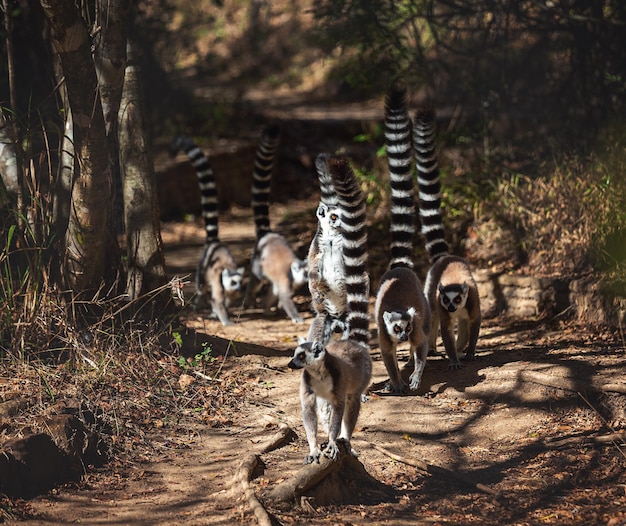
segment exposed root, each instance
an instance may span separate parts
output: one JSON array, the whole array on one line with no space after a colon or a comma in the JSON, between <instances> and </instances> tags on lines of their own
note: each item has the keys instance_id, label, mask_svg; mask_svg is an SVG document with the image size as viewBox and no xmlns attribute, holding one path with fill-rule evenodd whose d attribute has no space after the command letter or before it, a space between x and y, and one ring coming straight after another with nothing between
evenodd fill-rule
<instances>
[{"instance_id":1,"label":"exposed root","mask_svg":"<svg viewBox=\"0 0 626 526\"><path fill-rule=\"evenodd\" d=\"M237 494L237 486L242 489L248 505L253 512L259 526L273 526L273 521L263 505L259 500L249 482L254 478L255 473L263 464L260 455L266 453L270 452L287 444L292 438L294 434L293 430L285 424L281 424L278 432L272 437L267 442L260 450L259 454L251 454L244 458L239 465L233 478L232 487L233 493Z\"/></svg>"},{"instance_id":2,"label":"exposed root","mask_svg":"<svg viewBox=\"0 0 626 526\"><path fill-rule=\"evenodd\" d=\"M354 457L341 439L338 443L340 447L340 457L335 461L322 456L319 463L305 465L294 475L273 488L267 497L273 501L287 503L306 503L311 506L318 505L375 502L380 502L392 499L394 494L394 490L372 477L365 469L361 462Z\"/></svg>"}]
</instances>

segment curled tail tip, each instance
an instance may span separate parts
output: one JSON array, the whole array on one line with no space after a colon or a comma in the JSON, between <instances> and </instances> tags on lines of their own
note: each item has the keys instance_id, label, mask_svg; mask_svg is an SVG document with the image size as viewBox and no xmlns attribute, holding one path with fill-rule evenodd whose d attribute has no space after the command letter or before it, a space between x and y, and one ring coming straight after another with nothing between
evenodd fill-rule
<instances>
[{"instance_id":1,"label":"curled tail tip","mask_svg":"<svg viewBox=\"0 0 626 526\"><path fill-rule=\"evenodd\" d=\"M389 87L387 93L385 97L385 105L386 109L401 109L406 107L408 90L405 84L398 81L394 81Z\"/></svg>"},{"instance_id":2,"label":"curled tail tip","mask_svg":"<svg viewBox=\"0 0 626 526\"><path fill-rule=\"evenodd\" d=\"M328 162L331 156L327 153L323 152L318 154L315 160L315 165L318 171L323 172L327 170L328 168Z\"/></svg>"},{"instance_id":3,"label":"curled tail tip","mask_svg":"<svg viewBox=\"0 0 626 526\"><path fill-rule=\"evenodd\" d=\"M270 139L278 139L281 130L279 122L271 122L264 128L263 133L263 137Z\"/></svg>"},{"instance_id":4,"label":"curled tail tip","mask_svg":"<svg viewBox=\"0 0 626 526\"><path fill-rule=\"evenodd\" d=\"M329 170L334 179L341 181L346 181L354 178L355 176L348 158L342 155L337 155L329 157L327 164Z\"/></svg>"},{"instance_id":5,"label":"curled tail tip","mask_svg":"<svg viewBox=\"0 0 626 526\"><path fill-rule=\"evenodd\" d=\"M184 134L179 134L172 139L169 146L169 154L172 158L176 156L180 150L183 150L194 144L192 139L188 136Z\"/></svg>"},{"instance_id":6,"label":"curled tail tip","mask_svg":"<svg viewBox=\"0 0 626 526\"><path fill-rule=\"evenodd\" d=\"M416 111L415 115L415 119L416 123L423 123L430 124L434 122L436 114L436 111L432 105L428 104L422 104Z\"/></svg>"}]
</instances>

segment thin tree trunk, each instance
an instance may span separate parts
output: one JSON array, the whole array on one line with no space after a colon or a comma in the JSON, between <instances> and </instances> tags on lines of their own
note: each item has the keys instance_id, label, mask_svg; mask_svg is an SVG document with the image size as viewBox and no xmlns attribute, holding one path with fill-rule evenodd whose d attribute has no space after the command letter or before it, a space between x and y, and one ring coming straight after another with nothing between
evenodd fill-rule
<instances>
[{"instance_id":1,"label":"thin tree trunk","mask_svg":"<svg viewBox=\"0 0 626 526\"><path fill-rule=\"evenodd\" d=\"M17 158L12 124L5 117L4 112L0 111L0 175L7 191L11 194L16 196L19 191L19 186Z\"/></svg>"},{"instance_id":2,"label":"thin tree trunk","mask_svg":"<svg viewBox=\"0 0 626 526\"><path fill-rule=\"evenodd\" d=\"M67 92L67 88L64 82L62 69L58 55L53 54L55 76L59 84L59 92L64 110L63 114L64 120L64 132L61 144L59 171L57 179L55 183L53 201L53 221L58 238L66 232L69 220L70 211L72 186L76 169L76 160L74 144L74 135L72 113Z\"/></svg>"},{"instance_id":3,"label":"thin tree trunk","mask_svg":"<svg viewBox=\"0 0 626 526\"><path fill-rule=\"evenodd\" d=\"M3 134L11 143L3 141L3 162L13 155L13 165L10 160L5 166L10 171L2 174L6 188L17 196L18 218L24 217L24 199L23 184L24 178L21 151L15 142L20 135L18 124L14 115L7 119L3 113L2 118L3 124L7 126ZM6 46L10 104L13 111L17 111L17 97L16 88L13 33L13 20L12 16L13 4L12 0L2 0L2 6L4 13L5 42Z\"/></svg>"},{"instance_id":4,"label":"thin tree trunk","mask_svg":"<svg viewBox=\"0 0 626 526\"><path fill-rule=\"evenodd\" d=\"M112 217L110 222L112 238L123 231L123 200L119 160L118 127L118 114L121 100L127 56L126 49L128 35L130 0L96 0L94 43L94 61L102 105L106 131L108 139L113 186Z\"/></svg>"},{"instance_id":5,"label":"thin tree trunk","mask_svg":"<svg viewBox=\"0 0 626 526\"><path fill-rule=\"evenodd\" d=\"M105 257L111 192L109 159L104 120L98 91L97 80L90 49L91 44L85 25L73 3L62 0L39 0L50 24L53 43L61 61L74 123L74 136L78 170L73 185L69 222L64 241L64 285L78 292L95 292L103 281L105 270Z\"/></svg>"},{"instance_id":6,"label":"thin tree trunk","mask_svg":"<svg viewBox=\"0 0 626 526\"><path fill-rule=\"evenodd\" d=\"M97 0L96 22L97 30L94 37L94 60L107 135L112 136L117 141L116 135L118 114L122 93L127 56L126 48L128 32L128 20L130 5L130 0Z\"/></svg>"},{"instance_id":7,"label":"thin tree trunk","mask_svg":"<svg viewBox=\"0 0 626 526\"><path fill-rule=\"evenodd\" d=\"M136 61L134 60L133 45L128 43L128 59L125 76L119 119L120 164L123 184L124 204L124 217L126 226L128 259L127 293L131 301L150 291L162 286L166 283L165 265L161 237L157 201L156 182L152 154L146 130L145 118L141 102L141 89ZM169 291L165 290L163 296L169 297Z\"/></svg>"}]
</instances>

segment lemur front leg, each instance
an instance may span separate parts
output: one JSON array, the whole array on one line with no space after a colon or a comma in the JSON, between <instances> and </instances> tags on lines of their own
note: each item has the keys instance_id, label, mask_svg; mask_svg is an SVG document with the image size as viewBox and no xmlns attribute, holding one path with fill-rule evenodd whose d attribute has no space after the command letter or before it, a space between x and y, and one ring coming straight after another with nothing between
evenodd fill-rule
<instances>
[{"instance_id":1,"label":"lemur front leg","mask_svg":"<svg viewBox=\"0 0 626 526\"><path fill-rule=\"evenodd\" d=\"M340 450L337 441L342 426L342 422L345 409L345 401L343 397L339 398L340 393L336 393L337 399L331 403L332 410L329 429L328 442L323 451L324 456L333 460L337 460L340 454Z\"/></svg>"},{"instance_id":2,"label":"lemur front leg","mask_svg":"<svg viewBox=\"0 0 626 526\"><path fill-rule=\"evenodd\" d=\"M318 425L317 418L317 398L313 392L303 392L301 395L301 399L303 422L309 447L309 454L304 459L304 464L319 463L322 453L317 440L317 429Z\"/></svg>"},{"instance_id":3,"label":"lemur front leg","mask_svg":"<svg viewBox=\"0 0 626 526\"><path fill-rule=\"evenodd\" d=\"M441 319L441 334L446 353L449 359L449 366L448 368L453 370L460 369L462 365L458 357L454 332L454 325L450 319L446 317Z\"/></svg>"}]
</instances>

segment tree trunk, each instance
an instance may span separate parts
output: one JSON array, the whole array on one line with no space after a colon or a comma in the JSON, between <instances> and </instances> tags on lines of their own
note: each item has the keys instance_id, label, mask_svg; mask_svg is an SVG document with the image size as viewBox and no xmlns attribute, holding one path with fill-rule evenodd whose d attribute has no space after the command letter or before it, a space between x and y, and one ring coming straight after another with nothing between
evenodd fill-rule
<instances>
[{"instance_id":1,"label":"tree trunk","mask_svg":"<svg viewBox=\"0 0 626 526\"><path fill-rule=\"evenodd\" d=\"M124 216L126 227L128 260L127 293L131 301L146 293L164 285L166 280L164 256L161 238L157 201L156 182L152 154L146 130L145 118L141 102L141 89L136 61L133 55L133 44L128 44L128 59L125 76L119 119L120 164L123 184L124 206ZM164 290L162 296L168 299L170 291Z\"/></svg>"},{"instance_id":2,"label":"tree trunk","mask_svg":"<svg viewBox=\"0 0 626 526\"><path fill-rule=\"evenodd\" d=\"M98 0L96 15L96 31L94 37L94 61L105 123L106 133L117 141L116 135L118 114L121 100L127 56L126 47L128 31L128 20L130 4L130 0Z\"/></svg>"},{"instance_id":3,"label":"tree trunk","mask_svg":"<svg viewBox=\"0 0 626 526\"><path fill-rule=\"evenodd\" d=\"M61 61L74 123L74 136L78 170L73 184L69 222L64 241L63 267L65 286L79 292L96 292L104 277L106 244L111 192L109 159L105 126L98 90L97 80L90 50L91 43L85 25L73 3L62 0L39 0L50 24L53 43Z\"/></svg>"},{"instance_id":4,"label":"tree trunk","mask_svg":"<svg viewBox=\"0 0 626 526\"><path fill-rule=\"evenodd\" d=\"M19 191L19 185L17 159L17 154L13 135L13 129L11 124L1 110L0 113L0 176L7 191L13 195L17 195Z\"/></svg>"},{"instance_id":5,"label":"tree trunk","mask_svg":"<svg viewBox=\"0 0 626 526\"><path fill-rule=\"evenodd\" d=\"M74 177L77 170L74 143L74 129L72 115L66 85L62 82L63 72L58 55L54 55L54 66L55 76L59 85L59 95L64 108L64 132L61 141L61 146L58 176L54 186L53 205L53 222L57 237L61 238L66 231L68 226L71 204L71 194Z\"/></svg>"},{"instance_id":6,"label":"tree trunk","mask_svg":"<svg viewBox=\"0 0 626 526\"><path fill-rule=\"evenodd\" d=\"M118 129L118 116L121 100L127 56L126 48L128 35L130 4L130 0L96 0L94 39L94 60L109 147L111 167L111 175L113 183L112 216L110 223L112 238L123 231L123 202L119 158Z\"/></svg>"}]
</instances>

